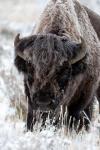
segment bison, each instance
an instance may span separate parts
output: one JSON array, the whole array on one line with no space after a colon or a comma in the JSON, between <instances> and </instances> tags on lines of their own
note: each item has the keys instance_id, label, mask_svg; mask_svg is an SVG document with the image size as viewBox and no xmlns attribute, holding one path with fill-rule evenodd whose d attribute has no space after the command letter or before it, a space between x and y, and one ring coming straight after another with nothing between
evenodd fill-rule
<instances>
[{"instance_id":1,"label":"bison","mask_svg":"<svg viewBox=\"0 0 100 150\"><path fill-rule=\"evenodd\" d=\"M83 111L88 117L91 121L92 115L92 108L95 94L99 85L100 77L100 50L99 35L98 31L99 27L96 22L100 23L99 16L87 8L81 5L78 1L74 0L51 0L46 7L41 17L40 21L37 25L32 35L24 38L20 38L20 34L17 35L14 42L15 48L15 58L14 62L18 70L23 73L24 77L25 94L28 98L27 129L32 130L33 126L37 119L36 118L37 112L39 111L44 121L44 123L49 112L51 121L55 118L55 124L59 124L60 105L65 113L67 105L68 116L67 114L67 125L70 119L70 128L74 122L76 128L80 120L79 128L81 128L85 123L86 129L89 125L89 121L87 119L83 121L84 116Z\"/></svg>"}]
</instances>

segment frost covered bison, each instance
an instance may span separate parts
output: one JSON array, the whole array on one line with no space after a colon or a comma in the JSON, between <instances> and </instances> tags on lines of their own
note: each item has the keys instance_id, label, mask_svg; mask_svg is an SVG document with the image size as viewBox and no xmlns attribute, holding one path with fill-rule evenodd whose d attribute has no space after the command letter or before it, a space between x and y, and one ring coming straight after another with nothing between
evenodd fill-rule
<instances>
[{"instance_id":1,"label":"frost covered bison","mask_svg":"<svg viewBox=\"0 0 100 150\"><path fill-rule=\"evenodd\" d=\"M51 0L45 9L42 15L39 23L38 23L34 32L30 37L20 38L19 34L16 36L14 44L15 46L15 64L18 70L23 73L24 77L25 92L28 99L27 128L31 130L36 120L37 113L39 110L44 122L49 112L51 120L55 116L55 124L59 123L60 106L62 106L64 112L67 105L68 114L66 123L67 122L68 124L70 119L70 128L74 122L75 127L80 122L79 128L83 127L83 122L85 123L86 129L89 123L87 119L83 121L83 113L84 112L88 117L91 121L92 109L94 97L99 84L100 68L100 47L99 38L97 34L96 35L97 29L91 20L91 15L89 20L89 14L93 13L82 6L78 1L74 0Z\"/></svg>"}]
</instances>

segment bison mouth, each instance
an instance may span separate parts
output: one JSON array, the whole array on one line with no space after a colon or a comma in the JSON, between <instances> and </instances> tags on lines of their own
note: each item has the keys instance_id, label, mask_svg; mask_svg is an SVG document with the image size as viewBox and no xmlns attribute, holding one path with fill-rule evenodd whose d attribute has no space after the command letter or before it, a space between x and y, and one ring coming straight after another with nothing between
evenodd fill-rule
<instances>
[{"instance_id":1,"label":"bison mouth","mask_svg":"<svg viewBox=\"0 0 100 150\"><path fill-rule=\"evenodd\" d=\"M52 125L57 125L57 122L59 118L60 112L59 110L58 112L58 108L60 104L60 103L59 99L55 98L54 99L46 98L46 96L43 100L43 102L39 101L41 100L36 98L34 99L34 103L32 107L33 111L33 112L35 115L35 120L34 124L37 122L41 122L41 125L44 126L46 125L46 120L49 119L50 123L54 124Z\"/></svg>"}]
</instances>

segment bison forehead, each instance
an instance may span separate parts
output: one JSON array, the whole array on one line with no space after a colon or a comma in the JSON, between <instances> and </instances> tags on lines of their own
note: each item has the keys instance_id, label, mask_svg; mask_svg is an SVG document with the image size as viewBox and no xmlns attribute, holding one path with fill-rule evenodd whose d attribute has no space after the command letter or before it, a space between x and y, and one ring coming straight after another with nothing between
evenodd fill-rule
<instances>
[{"instance_id":1,"label":"bison forehead","mask_svg":"<svg viewBox=\"0 0 100 150\"><path fill-rule=\"evenodd\" d=\"M55 35L49 34L50 35L45 35L41 36L43 35L37 36L37 37L34 43L33 57L32 59L34 60L32 60L35 67L35 70L38 76L41 76L42 78L48 74L53 74L55 70L56 67L62 65L64 61L67 61L67 54L64 49L63 42L63 40L59 37Z\"/></svg>"},{"instance_id":2,"label":"bison forehead","mask_svg":"<svg viewBox=\"0 0 100 150\"><path fill-rule=\"evenodd\" d=\"M37 37L34 43L33 48L33 59L37 58L35 59L39 60L36 62L39 62L40 60L40 62L45 64L46 63L48 64L52 62L50 61L53 61L57 63L57 62L62 60L63 57L67 59L67 57L64 47L62 38L56 35L52 34L48 34L46 35L37 35Z\"/></svg>"}]
</instances>

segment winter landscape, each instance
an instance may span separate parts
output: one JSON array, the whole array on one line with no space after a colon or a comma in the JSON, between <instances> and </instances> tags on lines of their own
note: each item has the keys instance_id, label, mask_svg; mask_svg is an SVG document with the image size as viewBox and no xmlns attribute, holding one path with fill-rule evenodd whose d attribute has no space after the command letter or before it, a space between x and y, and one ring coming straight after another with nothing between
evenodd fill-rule
<instances>
[{"instance_id":1,"label":"winter landscape","mask_svg":"<svg viewBox=\"0 0 100 150\"><path fill-rule=\"evenodd\" d=\"M25 132L25 125L27 109L26 100L25 100L23 84L23 75L19 74L14 65L14 38L16 34L20 32L22 36L30 35L35 25L39 18L39 16L47 3L47 0L16 0L18 1L12 0L0 0L0 150L85 150L100 150L100 117L98 113L98 104L96 101L95 111L95 115L93 123L91 123L91 129L90 133L80 132L77 136L74 131L70 136L70 133L66 135L63 127L59 131L55 132L53 127L47 121L47 128L42 130L40 133L39 129L39 125L36 126L33 132ZM85 0L81 0L82 3L90 8L99 14L100 14L100 0L91 0L89 1Z\"/></svg>"}]
</instances>

